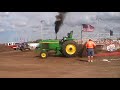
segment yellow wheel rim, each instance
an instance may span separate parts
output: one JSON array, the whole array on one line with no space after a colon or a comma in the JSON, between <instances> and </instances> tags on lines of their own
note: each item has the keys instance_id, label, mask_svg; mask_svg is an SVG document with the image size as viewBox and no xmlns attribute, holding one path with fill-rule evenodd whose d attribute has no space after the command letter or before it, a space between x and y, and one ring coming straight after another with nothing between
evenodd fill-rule
<instances>
[{"instance_id":1,"label":"yellow wheel rim","mask_svg":"<svg viewBox=\"0 0 120 90\"><path fill-rule=\"evenodd\" d=\"M75 53L76 51L76 46L71 44L69 44L66 46L66 50L67 54L71 55Z\"/></svg>"},{"instance_id":2,"label":"yellow wheel rim","mask_svg":"<svg viewBox=\"0 0 120 90\"><path fill-rule=\"evenodd\" d=\"M42 58L46 58L47 54L46 56L46 53L42 53L41 56Z\"/></svg>"}]
</instances>

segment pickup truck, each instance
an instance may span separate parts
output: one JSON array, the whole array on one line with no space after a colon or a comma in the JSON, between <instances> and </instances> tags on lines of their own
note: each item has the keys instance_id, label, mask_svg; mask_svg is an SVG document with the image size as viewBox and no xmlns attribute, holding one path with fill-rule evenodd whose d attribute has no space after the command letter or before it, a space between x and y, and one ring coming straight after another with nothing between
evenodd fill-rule
<instances>
[{"instance_id":1,"label":"pickup truck","mask_svg":"<svg viewBox=\"0 0 120 90\"><path fill-rule=\"evenodd\" d=\"M19 50L23 51L27 50L31 50L29 45L28 44L28 43L23 42L25 43L20 43L18 46Z\"/></svg>"}]
</instances>

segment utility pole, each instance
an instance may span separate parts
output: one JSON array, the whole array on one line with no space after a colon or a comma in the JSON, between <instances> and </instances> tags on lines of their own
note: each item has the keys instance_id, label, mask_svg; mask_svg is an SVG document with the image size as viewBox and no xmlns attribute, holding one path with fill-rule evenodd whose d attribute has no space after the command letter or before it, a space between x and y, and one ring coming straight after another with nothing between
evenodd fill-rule
<instances>
[{"instance_id":1,"label":"utility pole","mask_svg":"<svg viewBox=\"0 0 120 90\"><path fill-rule=\"evenodd\" d=\"M82 34L83 30L81 30L81 46L82 44Z\"/></svg>"},{"instance_id":2,"label":"utility pole","mask_svg":"<svg viewBox=\"0 0 120 90\"><path fill-rule=\"evenodd\" d=\"M43 39L42 36L42 24L43 20L41 20L41 39Z\"/></svg>"},{"instance_id":3,"label":"utility pole","mask_svg":"<svg viewBox=\"0 0 120 90\"><path fill-rule=\"evenodd\" d=\"M43 22L45 22L45 20L41 20L41 39L43 39L43 34L42 36L43 32L42 34L43 26Z\"/></svg>"},{"instance_id":4,"label":"utility pole","mask_svg":"<svg viewBox=\"0 0 120 90\"><path fill-rule=\"evenodd\" d=\"M81 27L81 46L82 44L82 37L83 29L81 25Z\"/></svg>"}]
</instances>

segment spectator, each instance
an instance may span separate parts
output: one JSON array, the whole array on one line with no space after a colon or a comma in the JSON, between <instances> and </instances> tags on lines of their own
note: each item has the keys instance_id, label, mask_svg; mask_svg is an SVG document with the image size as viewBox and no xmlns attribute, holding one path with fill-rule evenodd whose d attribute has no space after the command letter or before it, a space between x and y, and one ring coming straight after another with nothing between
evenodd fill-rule
<instances>
[{"instance_id":1,"label":"spectator","mask_svg":"<svg viewBox=\"0 0 120 90\"><path fill-rule=\"evenodd\" d=\"M90 38L89 40L86 44L87 53L88 57L88 62L93 62L94 50L94 49L96 45Z\"/></svg>"}]
</instances>

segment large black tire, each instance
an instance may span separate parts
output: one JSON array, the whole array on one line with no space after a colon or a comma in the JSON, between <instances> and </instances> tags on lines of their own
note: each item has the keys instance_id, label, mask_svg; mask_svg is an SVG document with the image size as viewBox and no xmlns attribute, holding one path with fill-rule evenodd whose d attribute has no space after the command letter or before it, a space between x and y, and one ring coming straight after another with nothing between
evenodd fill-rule
<instances>
[{"instance_id":1,"label":"large black tire","mask_svg":"<svg viewBox=\"0 0 120 90\"><path fill-rule=\"evenodd\" d=\"M64 56L69 57L75 57L78 53L78 49L79 51L78 46L78 44L74 41L65 41L62 46L62 52Z\"/></svg>"}]
</instances>

